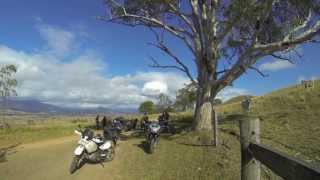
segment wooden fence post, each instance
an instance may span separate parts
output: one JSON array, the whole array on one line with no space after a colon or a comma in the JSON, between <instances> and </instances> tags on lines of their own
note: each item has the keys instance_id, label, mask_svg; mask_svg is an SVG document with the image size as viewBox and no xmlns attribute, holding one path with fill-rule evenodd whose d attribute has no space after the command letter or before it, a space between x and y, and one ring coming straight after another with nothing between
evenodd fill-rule
<instances>
[{"instance_id":1,"label":"wooden fence post","mask_svg":"<svg viewBox=\"0 0 320 180\"><path fill-rule=\"evenodd\" d=\"M244 116L240 121L240 132L241 154L241 180L260 180L260 162L254 159L252 155L249 150L249 146L250 142L260 143L260 136L259 138L260 132L259 120L260 119L247 116Z\"/></svg>"},{"instance_id":2,"label":"wooden fence post","mask_svg":"<svg viewBox=\"0 0 320 180\"><path fill-rule=\"evenodd\" d=\"M217 109L213 108L214 117L212 118L214 118L212 124L213 122L213 126L214 132L213 131L214 135L213 133L214 137L214 145L217 146L218 146L218 114Z\"/></svg>"}]
</instances>

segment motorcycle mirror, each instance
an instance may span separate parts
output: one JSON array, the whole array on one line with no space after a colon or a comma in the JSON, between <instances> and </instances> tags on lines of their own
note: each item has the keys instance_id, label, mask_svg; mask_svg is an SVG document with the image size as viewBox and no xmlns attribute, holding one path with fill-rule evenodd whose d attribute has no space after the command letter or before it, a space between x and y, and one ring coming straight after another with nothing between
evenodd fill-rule
<instances>
[{"instance_id":1,"label":"motorcycle mirror","mask_svg":"<svg viewBox=\"0 0 320 180\"><path fill-rule=\"evenodd\" d=\"M79 135L82 135L80 134L82 133L77 130L74 131L74 132Z\"/></svg>"}]
</instances>

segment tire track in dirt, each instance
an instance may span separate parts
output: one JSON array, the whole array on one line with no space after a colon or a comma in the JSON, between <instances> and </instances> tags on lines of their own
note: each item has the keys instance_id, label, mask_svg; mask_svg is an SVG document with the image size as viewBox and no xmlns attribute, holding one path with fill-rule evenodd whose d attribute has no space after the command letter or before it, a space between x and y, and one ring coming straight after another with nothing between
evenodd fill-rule
<instances>
[{"instance_id":1,"label":"tire track in dirt","mask_svg":"<svg viewBox=\"0 0 320 180\"><path fill-rule=\"evenodd\" d=\"M134 148L133 144L140 141L134 140L127 140L124 142L120 142L120 145L116 149L116 156L114 160L104 164L104 168L99 164L86 164L74 174L69 174L69 166L73 157L73 152L77 144L78 136L69 136L67 137L33 143L24 144L16 148L16 153L12 154L7 157L7 162L0 163L0 180L38 180L61 180L66 179L71 180L75 179L79 180L90 179L125 179L120 176L122 164L127 160L132 152L138 149Z\"/></svg>"}]
</instances>

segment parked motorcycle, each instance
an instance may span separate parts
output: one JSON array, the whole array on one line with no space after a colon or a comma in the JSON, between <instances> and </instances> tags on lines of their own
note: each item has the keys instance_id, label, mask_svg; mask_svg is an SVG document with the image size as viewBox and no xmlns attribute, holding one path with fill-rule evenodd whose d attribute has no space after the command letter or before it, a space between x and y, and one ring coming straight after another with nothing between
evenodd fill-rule
<instances>
[{"instance_id":1,"label":"parked motorcycle","mask_svg":"<svg viewBox=\"0 0 320 180\"><path fill-rule=\"evenodd\" d=\"M152 153L154 152L155 148L159 141L160 131L161 127L158 123L154 122L153 122L149 124L148 125L146 131L146 138L147 146L149 153L153 154Z\"/></svg>"},{"instance_id":2,"label":"parked motorcycle","mask_svg":"<svg viewBox=\"0 0 320 180\"><path fill-rule=\"evenodd\" d=\"M100 135L95 135L93 131L87 128L85 130L81 130L81 129L80 125L78 130L77 128L74 132L80 136L80 140L78 142L79 145L76 148L74 152L75 155L71 163L70 168L69 170L71 174L75 172L81 165L83 163L88 162L97 163L101 163L113 160L115 156L115 154L114 145L112 141L108 140L104 140L104 138Z\"/></svg>"},{"instance_id":3,"label":"parked motorcycle","mask_svg":"<svg viewBox=\"0 0 320 180\"><path fill-rule=\"evenodd\" d=\"M161 132L164 133L168 133L175 134L176 132L176 130L173 126L169 125L169 121L167 120L160 120L158 121L160 126L161 126Z\"/></svg>"},{"instance_id":4,"label":"parked motorcycle","mask_svg":"<svg viewBox=\"0 0 320 180\"><path fill-rule=\"evenodd\" d=\"M112 125L116 128L120 130L118 131L125 132L135 129L137 125L138 120L137 119L133 120L126 119L122 117L118 117L114 119Z\"/></svg>"},{"instance_id":5,"label":"parked motorcycle","mask_svg":"<svg viewBox=\"0 0 320 180\"><path fill-rule=\"evenodd\" d=\"M104 138L105 140L109 140L112 141L114 146L117 146L117 144L120 139L119 133L120 135L119 129L118 129L114 127L109 127L111 128L105 127L103 131Z\"/></svg>"},{"instance_id":6,"label":"parked motorcycle","mask_svg":"<svg viewBox=\"0 0 320 180\"><path fill-rule=\"evenodd\" d=\"M122 120L116 119L114 121L113 119L112 126L112 127L116 129L117 130L119 134L123 131L125 130L125 128L122 122Z\"/></svg>"}]
</instances>

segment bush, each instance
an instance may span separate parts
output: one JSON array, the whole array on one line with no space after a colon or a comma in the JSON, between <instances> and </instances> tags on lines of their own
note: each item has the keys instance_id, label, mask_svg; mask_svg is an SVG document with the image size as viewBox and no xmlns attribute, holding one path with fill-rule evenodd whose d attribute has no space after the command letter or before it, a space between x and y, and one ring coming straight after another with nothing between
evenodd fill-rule
<instances>
[{"instance_id":1,"label":"bush","mask_svg":"<svg viewBox=\"0 0 320 180\"><path fill-rule=\"evenodd\" d=\"M155 113L156 109L154 103L151 101L147 101L143 102L141 105L140 103L139 112L142 113L146 113L150 114Z\"/></svg>"},{"instance_id":2,"label":"bush","mask_svg":"<svg viewBox=\"0 0 320 180\"><path fill-rule=\"evenodd\" d=\"M4 123L0 123L0 129L10 129L10 125L8 123L2 122Z\"/></svg>"}]
</instances>

